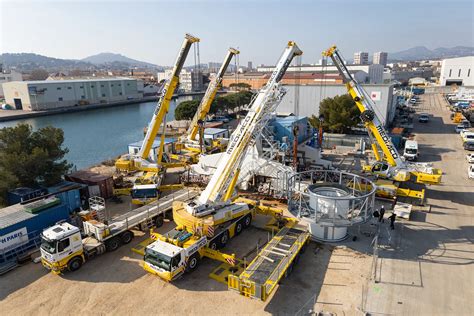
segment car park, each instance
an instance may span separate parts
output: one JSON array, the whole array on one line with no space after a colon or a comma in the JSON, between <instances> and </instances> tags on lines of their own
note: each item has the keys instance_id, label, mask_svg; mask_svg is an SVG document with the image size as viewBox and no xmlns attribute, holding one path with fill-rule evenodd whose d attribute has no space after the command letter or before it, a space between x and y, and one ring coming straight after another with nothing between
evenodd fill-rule
<instances>
[{"instance_id":1,"label":"car park","mask_svg":"<svg viewBox=\"0 0 474 316\"><path fill-rule=\"evenodd\" d=\"M474 163L474 153L470 153L466 155L466 158L469 163Z\"/></svg>"},{"instance_id":2,"label":"car park","mask_svg":"<svg viewBox=\"0 0 474 316\"><path fill-rule=\"evenodd\" d=\"M429 122L429 115L426 113L421 113L418 118L418 121L422 123L426 123Z\"/></svg>"}]
</instances>

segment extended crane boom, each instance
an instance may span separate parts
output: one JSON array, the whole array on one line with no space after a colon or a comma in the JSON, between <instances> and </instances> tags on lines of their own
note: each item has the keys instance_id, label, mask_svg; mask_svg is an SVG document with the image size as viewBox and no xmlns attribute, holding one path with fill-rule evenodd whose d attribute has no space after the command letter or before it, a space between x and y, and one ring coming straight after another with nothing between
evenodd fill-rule
<instances>
[{"instance_id":1,"label":"extended crane boom","mask_svg":"<svg viewBox=\"0 0 474 316\"><path fill-rule=\"evenodd\" d=\"M383 152L389 166L387 166L384 162L380 161L376 164L377 168L371 170L379 173L377 174L384 174L396 181L406 181L410 180L412 174L417 177L417 182L424 183L435 184L440 182L442 173L439 169L435 169L425 164L408 164L403 161L387 133L381 121L375 111L375 105L360 84L353 78L345 64L343 59L336 46L335 45L323 52L323 56L330 57L340 73L350 95L361 113L361 118L368 131L370 137L375 140ZM377 160L379 160L377 148L375 143L372 143Z\"/></svg>"},{"instance_id":2,"label":"extended crane boom","mask_svg":"<svg viewBox=\"0 0 474 316\"><path fill-rule=\"evenodd\" d=\"M240 123L232 135L227 148L220 159L215 172L207 186L198 199L188 205L187 209L191 214L196 215L202 213L206 215L209 204L217 204L228 201L232 193L237 180L243 158L247 150L265 125L270 117L270 113L274 111L285 92L279 85L279 83L291 62L294 57L303 54L295 42L289 42L266 85L261 89L251 102L248 114Z\"/></svg>"},{"instance_id":3,"label":"extended crane boom","mask_svg":"<svg viewBox=\"0 0 474 316\"><path fill-rule=\"evenodd\" d=\"M204 121L219 88L221 87L222 80L225 73L234 55L241 53L239 51L233 48L229 48L229 49L223 63L220 68L215 78L210 82L205 94L195 114L187 132L189 141L196 141L196 136L199 131L199 121Z\"/></svg>"}]
</instances>

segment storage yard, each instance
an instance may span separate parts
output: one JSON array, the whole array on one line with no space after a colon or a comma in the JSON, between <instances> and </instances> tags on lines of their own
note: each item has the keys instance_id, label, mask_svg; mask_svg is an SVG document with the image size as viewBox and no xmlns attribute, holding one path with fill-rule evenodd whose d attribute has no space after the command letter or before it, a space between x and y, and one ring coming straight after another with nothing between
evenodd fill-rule
<instances>
[{"instance_id":1,"label":"storage yard","mask_svg":"<svg viewBox=\"0 0 474 316\"><path fill-rule=\"evenodd\" d=\"M409 220L397 219L394 230L390 230L387 219L381 226L378 242L378 254L374 257L371 243L377 227L373 221L349 228L350 239L330 244L310 242L289 276L283 279L266 301L251 300L228 289L227 285L208 277L221 263L204 258L196 271L170 283L143 270L143 257L131 250L148 237L148 233L136 232L137 237L129 244L91 260L78 271L58 276L47 271L39 264L28 263L0 277L0 309L11 314L55 314L64 313L97 314L165 313L214 314L294 314L303 315L321 311L349 315L366 313L375 314L468 314L474 294L473 249L474 232L473 226L474 184L466 175L468 165L459 135L453 132L454 126L447 103L440 93L429 93L421 95L415 112L430 114L430 123L422 124L414 120L414 132L420 148L419 162L433 162L434 167L444 170L442 184L426 186L427 205L432 208L413 209ZM264 226L266 219L258 214L252 226L245 232L229 241L223 251L250 262L270 239L269 232L258 228ZM167 221L156 231L163 234L175 226L173 222Z\"/></svg>"}]
</instances>

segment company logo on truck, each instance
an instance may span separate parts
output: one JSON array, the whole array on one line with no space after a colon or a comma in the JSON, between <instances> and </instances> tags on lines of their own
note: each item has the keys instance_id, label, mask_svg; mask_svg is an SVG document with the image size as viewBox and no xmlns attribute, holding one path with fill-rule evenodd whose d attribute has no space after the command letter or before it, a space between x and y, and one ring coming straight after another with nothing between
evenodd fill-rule
<instances>
[{"instance_id":1,"label":"company logo on truck","mask_svg":"<svg viewBox=\"0 0 474 316\"><path fill-rule=\"evenodd\" d=\"M392 156L395 160L399 158L399 155L397 151L393 146L389 137L385 132L385 131L381 125L377 125L376 128L380 135L387 148Z\"/></svg>"},{"instance_id":2,"label":"company logo on truck","mask_svg":"<svg viewBox=\"0 0 474 316\"><path fill-rule=\"evenodd\" d=\"M8 248L13 248L13 245L17 247L26 243L29 241L26 227L19 229L8 234L1 236L0 237L0 250L8 250Z\"/></svg>"}]
</instances>

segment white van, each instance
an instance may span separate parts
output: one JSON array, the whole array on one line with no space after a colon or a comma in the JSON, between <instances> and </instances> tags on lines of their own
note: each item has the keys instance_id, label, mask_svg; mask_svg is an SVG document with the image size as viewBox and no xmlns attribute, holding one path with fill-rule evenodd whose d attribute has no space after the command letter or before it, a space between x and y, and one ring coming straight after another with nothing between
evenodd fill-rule
<instances>
[{"instance_id":1,"label":"white van","mask_svg":"<svg viewBox=\"0 0 474 316\"><path fill-rule=\"evenodd\" d=\"M405 143L404 153L403 156L404 156L406 160L410 160L414 161L417 160L419 154L418 149L418 145L417 141L411 140L407 140Z\"/></svg>"}]
</instances>

